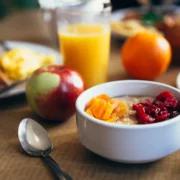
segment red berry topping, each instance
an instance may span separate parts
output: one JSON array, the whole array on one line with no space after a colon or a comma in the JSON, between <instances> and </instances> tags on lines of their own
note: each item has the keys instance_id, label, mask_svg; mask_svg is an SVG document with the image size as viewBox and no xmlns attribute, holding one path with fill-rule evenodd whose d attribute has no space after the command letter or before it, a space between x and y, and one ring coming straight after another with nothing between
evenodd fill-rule
<instances>
[{"instance_id":1,"label":"red berry topping","mask_svg":"<svg viewBox=\"0 0 180 180\"><path fill-rule=\"evenodd\" d=\"M165 120L169 118L170 116L170 112L169 114L167 110L163 111L160 111L159 115L157 116L156 117L156 122L164 121Z\"/></svg>"},{"instance_id":2,"label":"red berry topping","mask_svg":"<svg viewBox=\"0 0 180 180\"><path fill-rule=\"evenodd\" d=\"M140 103L138 104L134 104L133 106L134 110L138 111L137 112L138 118L139 116L139 122L138 120L139 124L147 124L152 123L156 120L149 115L145 113L145 109L143 105Z\"/></svg>"},{"instance_id":3,"label":"red berry topping","mask_svg":"<svg viewBox=\"0 0 180 180\"><path fill-rule=\"evenodd\" d=\"M147 124L156 122L160 122L176 116L180 114L180 102L175 98L171 92L165 91L166 92L161 92L160 94L156 96L155 100L153 102L149 102L151 101L147 99L144 103L140 103L136 104L133 105L133 109L136 110L138 118L138 123L141 124Z\"/></svg>"},{"instance_id":4,"label":"red berry topping","mask_svg":"<svg viewBox=\"0 0 180 180\"><path fill-rule=\"evenodd\" d=\"M163 91L165 92L162 92L158 95L156 96L156 100L159 100L163 102L166 100L164 99L171 97L169 98L173 97L173 94L172 93L168 91Z\"/></svg>"},{"instance_id":5,"label":"red berry topping","mask_svg":"<svg viewBox=\"0 0 180 180\"><path fill-rule=\"evenodd\" d=\"M176 109L175 108L177 107L178 103L178 101L173 97L169 97L165 99L164 103L165 107L170 108Z\"/></svg>"}]
</instances>

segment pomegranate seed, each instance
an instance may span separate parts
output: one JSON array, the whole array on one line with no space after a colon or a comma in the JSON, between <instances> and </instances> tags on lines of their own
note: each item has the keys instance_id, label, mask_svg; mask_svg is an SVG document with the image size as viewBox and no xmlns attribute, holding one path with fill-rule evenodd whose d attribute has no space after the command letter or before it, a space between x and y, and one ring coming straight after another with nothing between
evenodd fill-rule
<instances>
[{"instance_id":1,"label":"pomegranate seed","mask_svg":"<svg viewBox=\"0 0 180 180\"><path fill-rule=\"evenodd\" d=\"M164 109L165 105L162 101L158 100L155 99L153 102L153 104L161 109Z\"/></svg>"},{"instance_id":2,"label":"pomegranate seed","mask_svg":"<svg viewBox=\"0 0 180 180\"><path fill-rule=\"evenodd\" d=\"M170 113L167 112L169 111L161 111L157 117L156 118L157 123L158 122L163 121L169 118L170 117Z\"/></svg>"},{"instance_id":3,"label":"pomegranate seed","mask_svg":"<svg viewBox=\"0 0 180 180\"><path fill-rule=\"evenodd\" d=\"M137 103L139 104L134 104L133 107L133 109L137 111L137 114L139 119L138 123L139 121L139 124L143 124L152 123L155 121L155 118L154 118L149 115L145 113L145 109L142 104L143 103Z\"/></svg>"},{"instance_id":4,"label":"pomegranate seed","mask_svg":"<svg viewBox=\"0 0 180 180\"><path fill-rule=\"evenodd\" d=\"M152 102L148 99L143 103L134 104L133 107L134 110L136 110L138 118L138 123L141 124L147 124L156 122L160 122L176 116L180 114L180 102L173 96L171 92L165 91L166 92L161 92L160 94L156 96L155 100Z\"/></svg>"},{"instance_id":5,"label":"pomegranate seed","mask_svg":"<svg viewBox=\"0 0 180 180\"><path fill-rule=\"evenodd\" d=\"M165 92L162 92L158 95L156 97L157 100L163 101L167 98L169 97L173 97L172 93L168 91L163 91Z\"/></svg>"},{"instance_id":6,"label":"pomegranate seed","mask_svg":"<svg viewBox=\"0 0 180 180\"><path fill-rule=\"evenodd\" d=\"M169 97L165 99L164 103L167 108L171 108L175 109L177 107L178 103L178 101L173 97Z\"/></svg>"}]
</instances>

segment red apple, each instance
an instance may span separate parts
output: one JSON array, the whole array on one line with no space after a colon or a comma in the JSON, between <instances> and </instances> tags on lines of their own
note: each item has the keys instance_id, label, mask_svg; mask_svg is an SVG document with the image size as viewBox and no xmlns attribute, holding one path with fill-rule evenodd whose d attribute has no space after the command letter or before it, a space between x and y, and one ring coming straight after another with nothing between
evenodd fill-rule
<instances>
[{"instance_id":1,"label":"red apple","mask_svg":"<svg viewBox=\"0 0 180 180\"><path fill-rule=\"evenodd\" d=\"M77 98L85 89L84 82L80 74L74 70L73 70L68 67L60 65L47 65L49 66L42 67L35 71L31 76L27 82L26 87L26 94L27 100L32 110L45 119L50 120L58 121L62 121L66 120L75 113L75 103Z\"/></svg>"}]
</instances>

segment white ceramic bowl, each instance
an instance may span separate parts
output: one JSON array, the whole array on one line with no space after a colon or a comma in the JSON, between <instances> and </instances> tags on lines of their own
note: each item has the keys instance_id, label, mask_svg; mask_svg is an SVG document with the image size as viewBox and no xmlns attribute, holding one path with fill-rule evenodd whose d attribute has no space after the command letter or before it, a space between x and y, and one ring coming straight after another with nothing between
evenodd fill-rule
<instances>
[{"instance_id":1,"label":"white ceramic bowl","mask_svg":"<svg viewBox=\"0 0 180 180\"><path fill-rule=\"evenodd\" d=\"M92 117L85 113L84 110L87 103L91 98L100 94L105 93L111 97L115 97L124 95L128 95L155 96L159 93L163 91L169 91L173 93L176 98L180 100L180 91L174 87L160 83L148 81L130 80L125 80L123 81L116 81L102 84L91 88L83 92L78 98L76 102L76 114L77 126L79 138L81 142L86 148L95 153L108 159L120 162L131 163L142 163L154 161L162 158L180 149L180 116L159 123L142 125L132 125L114 124L102 121Z\"/></svg>"}]
</instances>

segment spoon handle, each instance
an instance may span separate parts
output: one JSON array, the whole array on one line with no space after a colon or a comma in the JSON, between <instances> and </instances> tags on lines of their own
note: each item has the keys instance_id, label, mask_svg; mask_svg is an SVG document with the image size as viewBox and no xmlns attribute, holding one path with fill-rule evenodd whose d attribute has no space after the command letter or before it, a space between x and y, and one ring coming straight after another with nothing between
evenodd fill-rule
<instances>
[{"instance_id":1,"label":"spoon handle","mask_svg":"<svg viewBox=\"0 0 180 180\"><path fill-rule=\"evenodd\" d=\"M56 179L57 180L72 180L72 178L66 173L61 169L57 162L48 155L44 156L43 155L43 159L48 165L52 171Z\"/></svg>"}]
</instances>

